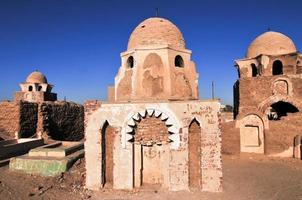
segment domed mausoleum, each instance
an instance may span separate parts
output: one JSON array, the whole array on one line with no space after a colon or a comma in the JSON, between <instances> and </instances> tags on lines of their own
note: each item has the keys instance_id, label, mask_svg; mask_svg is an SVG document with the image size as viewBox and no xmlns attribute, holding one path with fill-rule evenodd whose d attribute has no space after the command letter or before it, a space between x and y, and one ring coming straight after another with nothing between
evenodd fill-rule
<instances>
[{"instance_id":1,"label":"domed mausoleum","mask_svg":"<svg viewBox=\"0 0 302 200\"><path fill-rule=\"evenodd\" d=\"M198 92L198 75L194 63L191 59L192 50L186 49L185 43L182 33L173 23L166 19L157 17L147 19L140 23L134 30L129 38L127 50L121 53L121 65L115 78L115 85L108 88L108 102L103 102L92 100L85 103L86 126L85 135L86 183L87 188L96 190L105 186L112 187L116 189L129 189L153 186L174 191L195 189L199 190L216 192L222 190L221 141L221 133L219 127L219 114L220 104L218 100L200 100Z\"/></svg>"},{"instance_id":2,"label":"domed mausoleum","mask_svg":"<svg viewBox=\"0 0 302 200\"><path fill-rule=\"evenodd\" d=\"M194 62L191 59L191 51L185 48L185 43L181 32L173 23L166 19L160 18L150 18L140 23L133 31L128 42L128 48L126 52L121 53L121 61L122 65L115 79L115 86L110 93L110 99L116 101L137 101L160 100L190 100L199 98L198 91L198 74L196 71Z\"/></svg>"},{"instance_id":3,"label":"domed mausoleum","mask_svg":"<svg viewBox=\"0 0 302 200\"><path fill-rule=\"evenodd\" d=\"M16 92L14 96L14 101L23 100L30 102L35 102L52 101L56 101L57 99L57 94L51 92L53 85L49 84L48 85L47 79L45 75L38 71L35 71L28 75L26 79L26 81L20 84L21 90L21 91Z\"/></svg>"},{"instance_id":4,"label":"domed mausoleum","mask_svg":"<svg viewBox=\"0 0 302 200\"><path fill-rule=\"evenodd\" d=\"M301 118L302 102L302 63L301 65L302 56L297 50L294 43L290 37L278 32L269 31L262 34L252 41L247 50L246 57L242 59L236 60L236 67L238 71L239 77L234 86L234 111L236 122L236 126L239 130L238 140L240 140L240 151L258 153L270 155L292 157L294 150L301 141L301 139L294 142L296 136L301 134L302 128ZM231 137L225 136L226 140Z\"/></svg>"},{"instance_id":5,"label":"domed mausoleum","mask_svg":"<svg viewBox=\"0 0 302 200\"><path fill-rule=\"evenodd\" d=\"M0 138L3 134L7 138L16 138L41 137L46 141L56 140L67 141L74 141L81 140L84 135L84 107L80 104L75 103L64 100L65 101L57 101L57 94L52 92L53 85L49 84L45 75L37 70L28 75L25 81L20 84L21 91L15 92L13 101L1 102L0 100Z\"/></svg>"}]
</instances>

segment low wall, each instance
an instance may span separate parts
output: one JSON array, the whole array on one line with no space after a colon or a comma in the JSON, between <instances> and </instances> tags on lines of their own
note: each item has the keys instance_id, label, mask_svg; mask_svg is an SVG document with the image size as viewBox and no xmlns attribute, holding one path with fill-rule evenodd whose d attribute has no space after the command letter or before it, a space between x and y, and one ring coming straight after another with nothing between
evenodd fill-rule
<instances>
[{"instance_id":1,"label":"low wall","mask_svg":"<svg viewBox=\"0 0 302 200\"><path fill-rule=\"evenodd\" d=\"M44 102L39 105L39 111L38 128L37 130L42 132L46 138L49 137L55 140L72 141L76 141L80 140L84 138L84 108L82 105L71 102L59 101L54 102Z\"/></svg>"},{"instance_id":2,"label":"low wall","mask_svg":"<svg viewBox=\"0 0 302 200\"><path fill-rule=\"evenodd\" d=\"M5 139L13 138L15 137L15 133L18 132L20 137L29 137L35 134L36 130L37 118L37 105L36 103L32 103L21 101L17 101L19 102L0 102L0 137L7 138Z\"/></svg>"}]
</instances>

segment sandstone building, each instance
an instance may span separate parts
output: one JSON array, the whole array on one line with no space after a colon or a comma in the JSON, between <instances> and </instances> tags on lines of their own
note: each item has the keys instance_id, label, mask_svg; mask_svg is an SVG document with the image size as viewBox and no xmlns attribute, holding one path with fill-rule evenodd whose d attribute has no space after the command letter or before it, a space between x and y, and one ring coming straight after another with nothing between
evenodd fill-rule
<instances>
[{"instance_id":1,"label":"sandstone building","mask_svg":"<svg viewBox=\"0 0 302 200\"><path fill-rule=\"evenodd\" d=\"M7 101L0 102L0 138L6 139L18 137L16 138L38 137L38 132L44 139L63 140L68 140L70 141L83 139L84 135L84 109L82 105L71 102L61 101L57 101L57 96L55 93L51 93L53 86L47 83L47 79L41 72L35 71L28 76L25 82L20 84L21 91L15 92L13 102Z\"/></svg>"},{"instance_id":2,"label":"sandstone building","mask_svg":"<svg viewBox=\"0 0 302 200\"><path fill-rule=\"evenodd\" d=\"M96 190L105 186L112 187L116 189L132 189L150 185L175 191L180 190L198 189L205 191L221 191L222 174L221 155L221 135L219 127L219 115L220 103L216 100L199 100L198 87L198 76L194 63L191 59L191 51L186 48L184 39L179 29L172 23L166 19L160 18L149 18L142 22L135 28L130 37L127 50L121 54L121 65L115 79L115 85L108 88L108 102L92 101L87 101L85 105L85 146L86 168L86 184L87 188Z\"/></svg>"},{"instance_id":3,"label":"sandstone building","mask_svg":"<svg viewBox=\"0 0 302 200\"><path fill-rule=\"evenodd\" d=\"M240 152L249 152L281 156L292 156L293 152L294 136L301 134L301 128L302 90L302 56L297 50L292 40L284 34L278 32L268 31L257 37L249 46L245 58L236 60L236 66L238 70L239 79L234 86L234 103L236 124L236 128L239 128Z\"/></svg>"}]
</instances>

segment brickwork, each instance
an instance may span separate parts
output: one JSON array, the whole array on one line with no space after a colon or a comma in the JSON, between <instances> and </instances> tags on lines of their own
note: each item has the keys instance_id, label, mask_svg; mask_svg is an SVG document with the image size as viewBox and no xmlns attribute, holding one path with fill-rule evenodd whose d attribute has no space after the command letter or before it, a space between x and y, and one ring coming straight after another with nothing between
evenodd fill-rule
<instances>
[{"instance_id":1,"label":"brickwork","mask_svg":"<svg viewBox=\"0 0 302 200\"><path fill-rule=\"evenodd\" d=\"M13 138L14 138L15 134L15 132L18 132L19 130L20 110L20 104L12 102L0 102L0 132L2 136L2 137Z\"/></svg>"},{"instance_id":2,"label":"brickwork","mask_svg":"<svg viewBox=\"0 0 302 200\"><path fill-rule=\"evenodd\" d=\"M97 100L89 100L85 102L84 105L85 114L84 112L85 119L84 122L86 128L87 120L91 114L99 108L101 107L101 102Z\"/></svg>"},{"instance_id":3,"label":"brickwork","mask_svg":"<svg viewBox=\"0 0 302 200\"><path fill-rule=\"evenodd\" d=\"M298 53L292 40L287 36L280 33L270 31L261 35L254 40L248 48L247 55L245 59L236 60L236 64L239 74L239 78L234 87L234 115L236 119L235 124L227 123L223 124L223 151L226 153L233 153L237 152L239 146L241 152L264 153L270 155L293 157L293 149L294 137L299 134L302 124L300 119L301 117L302 105L301 101L302 97L301 70L301 61L302 55Z\"/></svg>"},{"instance_id":4,"label":"brickwork","mask_svg":"<svg viewBox=\"0 0 302 200\"><path fill-rule=\"evenodd\" d=\"M43 136L46 140L49 136L52 139L57 140L72 141L76 141L80 140L84 138L84 108L82 105L70 102L61 102L57 101L55 102L44 102L39 105L39 123L43 123L38 125L38 131L47 134Z\"/></svg>"},{"instance_id":5,"label":"brickwork","mask_svg":"<svg viewBox=\"0 0 302 200\"><path fill-rule=\"evenodd\" d=\"M31 103L22 101L21 103L20 101L20 117L19 126L20 124L19 133L20 137L25 138L31 137L35 135L36 134L38 115L38 104L34 103Z\"/></svg>"},{"instance_id":6,"label":"brickwork","mask_svg":"<svg viewBox=\"0 0 302 200\"><path fill-rule=\"evenodd\" d=\"M33 136L36 132L37 116L37 105L36 103L32 103L21 101L17 102L0 102L0 137L11 138L15 138L15 133L18 132L19 136L20 137L24 138Z\"/></svg>"},{"instance_id":7,"label":"brickwork","mask_svg":"<svg viewBox=\"0 0 302 200\"><path fill-rule=\"evenodd\" d=\"M169 140L168 135L169 137L168 129L164 122L159 118L153 117L147 117L138 122L137 121L137 126L135 130L134 141L138 143L147 145L156 144L160 144L169 142Z\"/></svg>"}]
</instances>

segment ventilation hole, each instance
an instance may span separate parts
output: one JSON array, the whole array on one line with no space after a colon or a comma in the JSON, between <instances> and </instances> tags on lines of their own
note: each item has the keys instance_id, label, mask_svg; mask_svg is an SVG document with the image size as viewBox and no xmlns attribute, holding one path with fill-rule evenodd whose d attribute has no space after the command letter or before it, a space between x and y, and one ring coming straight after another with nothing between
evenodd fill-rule
<instances>
[{"instance_id":1,"label":"ventilation hole","mask_svg":"<svg viewBox=\"0 0 302 200\"><path fill-rule=\"evenodd\" d=\"M145 26L146 25L142 25L141 28L144 28Z\"/></svg>"}]
</instances>

